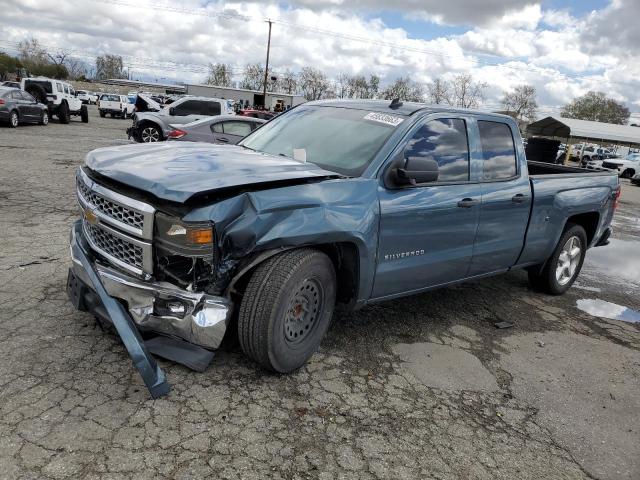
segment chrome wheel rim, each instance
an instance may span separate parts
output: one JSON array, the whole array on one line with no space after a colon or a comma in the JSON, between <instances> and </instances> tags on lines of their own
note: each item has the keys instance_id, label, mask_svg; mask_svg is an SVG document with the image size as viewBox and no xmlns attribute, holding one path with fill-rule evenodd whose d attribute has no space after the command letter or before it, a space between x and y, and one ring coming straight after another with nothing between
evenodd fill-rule
<instances>
[{"instance_id":1,"label":"chrome wheel rim","mask_svg":"<svg viewBox=\"0 0 640 480\"><path fill-rule=\"evenodd\" d=\"M324 296L323 289L319 282L314 279L306 279L292 296L286 313L284 324L284 333L286 341L291 344L298 344L302 342L312 334L316 327L321 313Z\"/></svg>"},{"instance_id":2,"label":"chrome wheel rim","mask_svg":"<svg viewBox=\"0 0 640 480\"><path fill-rule=\"evenodd\" d=\"M11 123L14 127L18 126L18 116L14 111L11 115Z\"/></svg>"},{"instance_id":3,"label":"chrome wheel rim","mask_svg":"<svg viewBox=\"0 0 640 480\"><path fill-rule=\"evenodd\" d=\"M42 123L45 125L49 124L48 123L48 115L45 111L43 114Z\"/></svg>"},{"instance_id":4,"label":"chrome wheel rim","mask_svg":"<svg viewBox=\"0 0 640 480\"><path fill-rule=\"evenodd\" d=\"M152 142L158 142L159 140L159 133L155 128L151 127L147 127L142 130L141 137L143 141L143 142L147 143Z\"/></svg>"},{"instance_id":5,"label":"chrome wheel rim","mask_svg":"<svg viewBox=\"0 0 640 480\"><path fill-rule=\"evenodd\" d=\"M580 239L576 236L571 236L566 242L562 249L558 258L556 270L556 279L559 285L563 286L570 282L574 276L582 256L582 252Z\"/></svg>"}]
</instances>

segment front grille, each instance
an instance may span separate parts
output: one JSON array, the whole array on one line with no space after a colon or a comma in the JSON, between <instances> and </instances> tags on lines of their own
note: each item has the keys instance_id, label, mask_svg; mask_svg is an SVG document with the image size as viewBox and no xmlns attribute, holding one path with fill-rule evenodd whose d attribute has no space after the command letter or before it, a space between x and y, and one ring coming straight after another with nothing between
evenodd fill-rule
<instances>
[{"instance_id":1,"label":"front grille","mask_svg":"<svg viewBox=\"0 0 640 480\"><path fill-rule=\"evenodd\" d=\"M90 190L79 177L77 183L78 191L85 201L107 216L117 221L138 229L142 230L144 222L144 215L132 209L119 204L100 195Z\"/></svg>"},{"instance_id":2,"label":"front grille","mask_svg":"<svg viewBox=\"0 0 640 480\"><path fill-rule=\"evenodd\" d=\"M144 266L144 251L142 247L113 234L97 225L92 225L85 221L84 224L86 234L90 243L99 252L118 261L142 271Z\"/></svg>"},{"instance_id":3,"label":"front grille","mask_svg":"<svg viewBox=\"0 0 640 480\"><path fill-rule=\"evenodd\" d=\"M114 265L140 276L153 273L153 255L152 244L155 210L151 205L123 195L94 182L83 170L79 169L77 176L77 189L78 201L84 213L84 232L91 247Z\"/></svg>"}]
</instances>

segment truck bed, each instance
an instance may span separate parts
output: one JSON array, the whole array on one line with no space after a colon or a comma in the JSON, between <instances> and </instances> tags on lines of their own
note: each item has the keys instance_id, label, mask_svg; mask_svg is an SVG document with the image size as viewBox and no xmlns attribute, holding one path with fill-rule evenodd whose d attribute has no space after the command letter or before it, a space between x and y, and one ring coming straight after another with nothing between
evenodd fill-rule
<instances>
[{"instance_id":1,"label":"truck bed","mask_svg":"<svg viewBox=\"0 0 640 480\"><path fill-rule=\"evenodd\" d=\"M584 168L573 166L568 166L560 164L554 164L543 162L531 161L527 161L529 176L532 177L539 177L553 175L571 175L575 176L577 175L581 176L583 175L590 176L611 175L612 173L606 170L589 170Z\"/></svg>"}]
</instances>

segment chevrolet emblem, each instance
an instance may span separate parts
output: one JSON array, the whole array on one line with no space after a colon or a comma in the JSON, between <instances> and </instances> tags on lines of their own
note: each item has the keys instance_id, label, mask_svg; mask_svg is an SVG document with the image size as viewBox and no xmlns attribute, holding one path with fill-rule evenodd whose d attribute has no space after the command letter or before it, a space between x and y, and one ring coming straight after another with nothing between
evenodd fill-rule
<instances>
[{"instance_id":1,"label":"chevrolet emblem","mask_svg":"<svg viewBox=\"0 0 640 480\"><path fill-rule=\"evenodd\" d=\"M84 217L89 224L94 225L98 224L99 222L98 218L95 213L91 210L87 209L83 209Z\"/></svg>"}]
</instances>

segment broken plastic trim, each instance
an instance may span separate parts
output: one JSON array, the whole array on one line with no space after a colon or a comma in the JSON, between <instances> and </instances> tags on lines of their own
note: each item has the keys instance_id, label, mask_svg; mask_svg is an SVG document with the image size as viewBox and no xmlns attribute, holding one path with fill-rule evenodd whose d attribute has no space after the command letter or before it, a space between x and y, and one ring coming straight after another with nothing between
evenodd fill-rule
<instances>
[{"instance_id":1,"label":"broken plastic trim","mask_svg":"<svg viewBox=\"0 0 640 480\"><path fill-rule=\"evenodd\" d=\"M163 371L157 364L147 348L133 321L124 308L118 301L109 296L87 256L77 243L72 240L71 244L73 249L72 256L80 261L94 290L99 297L134 364L141 376L151 395L155 399L169 393L170 386ZM76 221L71 233L78 239L79 235L80 221Z\"/></svg>"}]
</instances>

